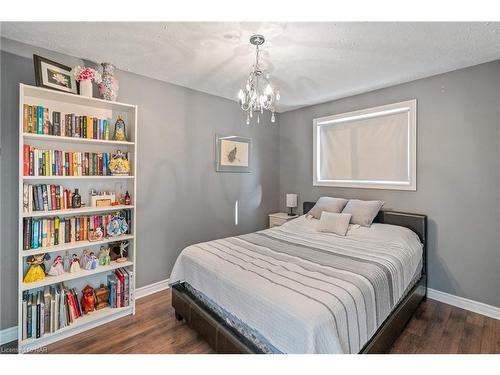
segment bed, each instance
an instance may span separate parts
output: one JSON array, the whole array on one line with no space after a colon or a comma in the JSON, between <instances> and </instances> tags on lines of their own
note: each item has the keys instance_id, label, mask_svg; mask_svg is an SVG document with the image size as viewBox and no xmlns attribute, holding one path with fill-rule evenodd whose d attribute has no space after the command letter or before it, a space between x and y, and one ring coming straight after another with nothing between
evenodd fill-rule
<instances>
[{"instance_id":1,"label":"bed","mask_svg":"<svg viewBox=\"0 0 500 375\"><path fill-rule=\"evenodd\" d=\"M382 353L388 350L426 295L426 233L427 219L425 215L381 210L370 228L351 226L346 237L316 232L314 219L302 216L282 226L244 235L189 246L179 255L171 275L173 305L177 319L184 320L204 338L219 353ZM314 203L305 201L303 212L308 212Z\"/></svg>"}]
</instances>

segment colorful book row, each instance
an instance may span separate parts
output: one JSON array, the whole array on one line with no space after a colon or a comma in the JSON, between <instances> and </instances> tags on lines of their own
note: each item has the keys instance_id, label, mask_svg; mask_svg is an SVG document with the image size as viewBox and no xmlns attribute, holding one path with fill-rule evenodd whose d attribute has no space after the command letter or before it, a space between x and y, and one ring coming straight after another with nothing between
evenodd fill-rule
<instances>
[{"instance_id":1,"label":"colorful book row","mask_svg":"<svg viewBox=\"0 0 500 375\"><path fill-rule=\"evenodd\" d=\"M108 214L104 215L98 215L71 217L58 217L38 219L29 217L23 219L23 250L37 249L41 247L47 247L54 246L65 243L69 243L88 240L92 238L92 234L97 227L101 228L105 239L108 235L108 224L115 215L113 214ZM131 233L131 214L130 210L122 210L118 212L124 218L128 225L127 234Z\"/></svg>"},{"instance_id":2,"label":"colorful book row","mask_svg":"<svg viewBox=\"0 0 500 375\"><path fill-rule=\"evenodd\" d=\"M108 283L108 287L110 291L109 301L110 307L115 308L127 307L133 303L134 297L133 289L134 281L134 275L133 271L123 268L115 270L115 272L107 276Z\"/></svg>"},{"instance_id":3,"label":"colorful book row","mask_svg":"<svg viewBox=\"0 0 500 375\"><path fill-rule=\"evenodd\" d=\"M44 211L61 210L73 208L72 205L72 191L68 189L64 189L63 185L45 184L38 184L34 185L28 184L23 184L23 212L26 213L40 211Z\"/></svg>"},{"instance_id":4,"label":"colorful book row","mask_svg":"<svg viewBox=\"0 0 500 375\"><path fill-rule=\"evenodd\" d=\"M109 162L111 159L111 153L75 152L70 152L58 150L42 150L32 146L25 144L23 150L23 176L106 176L111 175L109 168ZM126 156L128 159L128 152Z\"/></svg>"},{"instance_id":5,"label":"colorful book row","mask_svg":"<svg viewBox=\"0 0 500 375\"><path fill-rule=\"evenodd\" d=\"M103 140L110 140L110 128L108 119L102 119L85 115L66 114L62 117L60 112L56 111L52 111L42 106L35 106L24 104L23 109L23 130L25 133L72 137Z\"/></svg>"}]
</instances>

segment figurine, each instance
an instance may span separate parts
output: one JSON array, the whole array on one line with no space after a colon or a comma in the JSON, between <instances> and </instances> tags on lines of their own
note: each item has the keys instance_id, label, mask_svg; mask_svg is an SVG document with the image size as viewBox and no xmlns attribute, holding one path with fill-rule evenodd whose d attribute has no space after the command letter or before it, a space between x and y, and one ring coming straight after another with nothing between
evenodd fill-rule
<instances>
[{"instance_id":1,"label":"figurine","mask_svg":"<svg viewBox=\"0 0 500 375\"><path fill-rule=\"evenodd\" d=\"M43 263L45 259L46 254L42 253L28 257L26 261L29 265L28 271L24 277L23 282L28 283L39 281L45 279L45 272L43 268Z\"/></svg>"},{"instance_id":2,"label":"figurine","mask_svg":"<svg viewBox=\"0 0 500 375\"><path fill-rule=\"evenodd\" d=\"M69 272L72 273L77 272L81 270L80 268L79 259L77 255L75 254L73 254L72 259L70 265Z\"/></svg>"},{"instance_id":3,"label":"figurine","mask_svg":"<svg viewBox=\"0 0 500 375\"><path fill-rule=\"evenodd\" d=\"M98 260L94 253L95 252L91 252L88 260L84 268L87 270L89 270L96 269L98 264Z\"/></svg>"},{"instance_id":4,"label":"figurine","mask_svg":"<svg viewBox=\"0 0 500 375\"><path fill-rule=\"evenodd\" d=\"M85 249L82 254L80 258L80 268L85 269L85 267L89 259L89 254L87 249Z\"/></svg>"},{"instance_id":5,"label":"figurine","mask_svg":"<svg viewBox=\"0 0 500 375\"><path fill-rule=\"evenodd\" d=\"M109 247L101 246L99 256L99 265L106 266L111 264L110 250Z\"/></svg>"},{"instance_id":6,"label":"figurine","mask_svg":"<svg viewBox=\"0 0 500 375\"><path fill-rule=\"evenodd\" d=\"M98 241L102 240L104 236L102 228L99 225L95 230L90 232L89 239L89 241L93 242L94 241Z\"/></svg>"},{"instance_id":7,"label":"figurine","mask_svg":"<svg viewBox=\"0 0 500 375\"><path fill-rule=\"evenodd\" d=\"M114 242L110 244L110 256L112 261L115 261L120 258L120 247L121 243L119 242ZM125 249L125 253L124 256L127 256L127 252ZM128 241L123 241L126 242Z\"/></svg>"},{"instance_id":8,"label":"figurine","mask_svg":"<svg viewBox=\"0 0 500 375\"><path fill-rule=\"evenodd\" d=\"M122 150L117 150L116 154L113 154L110 161L109 162L109 168L112 175L128 175L130 170L129 162L126 157L121 151Z\"/></svg>"},{"instance_id":9,"label":"figurine","mask_svg":"<svg viewBox=\"0 0 500 375\"><path fill-rule=\"evenodd\" d=\"M97 303L95 308L98 310L109 306L109 297L110 291L108 287L106 287L103 283L99 288L95 290L95 292Z\"/></svg>"},{"instance_id":10,"label":"figurine","mask_svg":"<svg viewBox=\"0 0 500 375\"><path fill-rule=\"evenodd\" d=\"M128 225L124 218L119 214L121 213L117 213L117 214L113 216L109 223L107 228L108 236L111 237L119 236L126 233L128 229Z\"/></svg>"},{"instance_id":11,"label":"figurine","mask_svg":"<svg viewBox=\"0 0 500 375\"><path fill-rule=\"evenodd\" d=\"M63 259L63 268L64 272L70 272L71 261L70 256L68 251L66 251L64 256Z\"/></svg>"},{"instance_id":12,"label":"figurine","mask_svg":"<svg viewBox=\"0 0 500 375\"><path fill-rule=\"evenodd\" d=\"M118 116L116 123L115 121L115 126L113 140L118 141L127 141L126 130L126 125L121 116Z\"/></svg>"},{"instance_id":13,"label":"figurine","mask_svg":"<svg viewBox=\"0 0 500 375\"><path fill-rule=\"evenodd\" d=\"M85 314L95 310L95 303L94 290L91 286L87 285L82 291L82 295L81 306L84 313Z\"/></svg>"},{"instance_id":14,"label":"figurine","mask_svg":"<svg viewBox=\"0 0 500 375\"><path fill-rule=\"evenodd\" d=\"M63 260L61 256L59 254L54 260L52 265L49 270L48 275L53 276L57 276L61 275L65 273L63 266Z\"/></svg>"},{"instance_id":15,"label":"figurine","mask_svg":"<svg viewBox=\"0 0 500 375\"><path fill-rule=\"evenodd\" d=\"M116 262L120 262L119 263L127 261L127 257L124 257L124 255L126 251L126 249L129 245L128 241L122 241L120 244L120 258L117 259Z\"/></svg>"}]
</instances>

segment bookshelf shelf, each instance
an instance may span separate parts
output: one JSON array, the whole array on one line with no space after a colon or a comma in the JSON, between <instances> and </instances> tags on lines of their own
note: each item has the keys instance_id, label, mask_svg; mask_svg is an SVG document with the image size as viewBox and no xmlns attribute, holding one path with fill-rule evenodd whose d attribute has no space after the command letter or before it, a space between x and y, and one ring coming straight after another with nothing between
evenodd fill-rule
<instances>
[{"instance_id":1,"label":"bookshelf shelf","mask_svg":"<svg viewBox=\"0 0 500 375\"><path fill-rule=\"evenodd\" d=\"M85 207L74 209L57 210L45 211L40 211L24 212L22 217L39 217L62 216L77 215L82 214L93 213L97 213L112 212L121 210L126 209L134 209L134 205L115 205L117 206L95 207Z\"/></svg>"},{"instance_id":2,"label":"bookshelf shelf","mask_svg":"<svg viewBox=\"0 0 500 375\"><path fill-rule=\"evenodd\" d=\"M75 249L83 248L87 247L100 245L112 242L115 242L127 240L130 241L134 239L134 235L123 235L121 236L113 237L104 239L100 241L94 241L92 242L87 240L74 242L66 243L59 245L48 247L40 247L36 249L27 250L23 250L20 254L21 258L37 254L46 253L51 253L58 252Z\"/></svg>"},{"instance_id":3,"label":"bookshelf shelf","mask_svg":"<svg viewBox=\"0 0 500 375\"><path fill-rule=\"evenodd\" d=\"M45 334L45 335L38 339L31 338L19 341L24 348L29 349L29 347L36 344L35 348L40 346L39 342L43 341L43 346L51 342L57 341L58 337L64 335L68 338L68 333L74 334L90 328L90 325L100 320L105 320L105 323L113 319L106 319L109 318L118 318L132 313L133 305L121 308L109 308L109 307L89 313L77 319L70 325L60 329L52 333Z\"/></svg>"},{"instance_id":4,"label":"bookshelf shelf","mask_svg":"<svg viewBox=\"0 0 500 375\"><path fill-rule=\"evenodd\" d=\"M81 270L77 272L71 273L65 273L59 276L47 276L42 280L38 282L26 283L22 282L21 289L22 291L39 288L45 286L59 283L71 280L82 278L101 273L111 271L116 269L133 265L133 262L129 261L124 262L113 262L108 266L99 266L95 269L91 270Z\"/></svg>"},{"instance_id":5,"label":"bookshelf shelf","mask_svg":"<svg viewBox=\"0 0 500 375\"><path fill-rule=\"evenodd\" d=\"M24 181L32 181L65 180L111 180L130 179L134 179L134 176L128 176L123 175L121 176L24 176L22 177Z\"/></svg>"},{"instance_id":6,"label":"bookshelf shelf","mask_svg":"<svg viewBox=\"0 0 500 375\"><path fill-rule=\"evenodd\" d=\"M34 140L49 141L65 143L80 143L85 144L108 145L133 146L134 146L134 142L121 141L107 140L103 140L83 138L72 137L60 136L44 135L27 133L23 133L23 138L26 140Z\"/></svg>"},{"instance_id":7,"label":"bookshelf shelf","mask_svg":"<svg viewBox=\"0 0 500 375\"><path fill-rule=\"evenodd\" d=\"M76 334L118 318L135 313L135 302L133 296L135 292L137 242L136 238L137 218L137 181L135 175L108 176L24 176L24 156L25 144L39 149L86 153L113 153L120 149L130 155L131 175L137 171L137 144L138 122L136 105L91 98L38 87L20 84L19 89L19 210L18 233L18 334L19 352L23 353ZM87 284L95 288L100 287L96 283L104 280L118 268L124 268L130 273L129 298L130 306L119 308L107 308L79 317L72 324L52 333L47 332L40 338L23 338L23 293L34 293L45 287L67 282L76 290L78 300L82 298L81 290ZM53 246L27 250L23 250L23 219L28 218L37 218L41 221L54 216L64 217L104 213L108 214L124 209L129 210L130 233L115 237L105 238L100 241L81 241L65 243ZM53 253L52 258L69 250L79 256L85 247L97 254L101 245L125 240L129 241L127 262L113 262L108 266L99 266L93 270L83 270L73 273L65 273L59 276L47 276L43 279L32 283L23 283L27 257L38 254ZM63 184L65 189L72 190L78 188L83 202L88 204L85 197L92 189L102 191L129 192L134 205L124 205L104 207L94 207L86 206L76 209L23 212L23 184ZM120 141L53 135L48 134L72 134L71 123L66 124L65 114L69 118L106 119L109 126L109 134L113 134L114 124L119 116L126 123L128 141ZM33 123L30 117L25 117L25 104L28 109L28 116L32 113L29 106L40 106L48 109L49 120L55 119L54 126L49 125L46 132L47 117L42 117L44 134L27 133ZM65 124L70 127L69 133L57 133L56 129L61 129ZM61 127L56 126L59 118ZM52 260L45 263L50 267ZM26 118L28 126L24 127ZM88 134L82 130L82 135ZM49 163L55 163L50 158Z\"/></svg>"}]
</instances>

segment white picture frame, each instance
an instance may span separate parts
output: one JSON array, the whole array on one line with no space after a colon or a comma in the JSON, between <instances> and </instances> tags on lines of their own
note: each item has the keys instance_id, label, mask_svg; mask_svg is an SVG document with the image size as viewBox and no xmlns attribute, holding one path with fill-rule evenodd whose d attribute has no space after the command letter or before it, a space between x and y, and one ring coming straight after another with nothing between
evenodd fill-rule
<instances>
[{"instance_id":1,"label":"white picture frame","mask_svg":"<svg viewBox=\"0 0 500 375\"><path fill-rule=\"evenodd\" d=\"M230 136L216 135L216 145L215 149L216 163L216 172L243 173L247 173L251 172L252 158L252 140L249 138L237 136Z\"/></svg>"}]
</instances>

